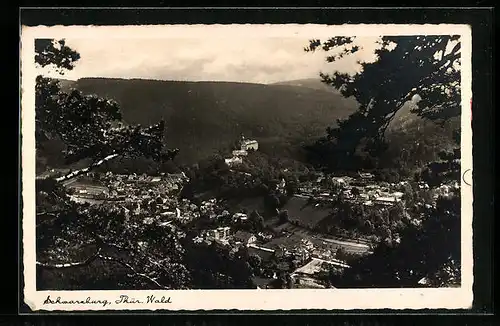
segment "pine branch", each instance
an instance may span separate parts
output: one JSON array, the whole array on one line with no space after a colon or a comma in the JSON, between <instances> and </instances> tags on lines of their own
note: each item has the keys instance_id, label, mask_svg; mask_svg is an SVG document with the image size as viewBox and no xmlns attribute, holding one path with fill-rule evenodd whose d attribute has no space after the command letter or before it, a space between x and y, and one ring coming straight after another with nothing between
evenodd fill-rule
<instances>
[{"instance_id":1,"label":"pine branch","mask_svg":"<svg viewBox=\"0 0 500 326\"><path fill-rule=\"evenodd\" d=\"M42 263L37 261L36 264L39 268L40 267L47 269L62 269L78 267L87 266L97 259L100 255L101 248L99 248L95 253L84 261L80 262L71 263L55 264L50 264Z\"/></svg>"}]
</instances>

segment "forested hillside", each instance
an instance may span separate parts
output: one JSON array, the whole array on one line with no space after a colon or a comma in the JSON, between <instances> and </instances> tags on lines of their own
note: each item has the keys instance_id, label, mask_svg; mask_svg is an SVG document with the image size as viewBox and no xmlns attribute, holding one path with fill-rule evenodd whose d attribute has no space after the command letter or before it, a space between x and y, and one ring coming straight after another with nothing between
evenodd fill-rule
<instances>
[{"instance_id":1,"label":"forested hillside","mask_svg":"<svg viewBox=\"0 0 500 326\"><path fill-rule=\"evenodd\" d=\"M305 145L311 144L324 134L327 127L331 127L337 120L347 118L358 106L357 102L351 98L345 98L337 91L324 84L320 80L308 79L285 82L270 85L226 82L196 82L98 78L84 78L77 81L60 80L63 89L77 88L87 94L92 94L116 100L122 109L124 123L147 125L164 118L166 125L166 140L169 146L179 148L180 152L175 161L179 164L192 164L211 156L215 153L227 153L241 134L259 140L260 148L264 153L289 157L299 160L306 160L303 149ZM438 151L452 142L449 128L444 128L431 122L425 122L417 116L407 119L411 114L408 109L403 118L394 119L387 131L390 148L381 158L382 164L390 166L400 163L402 158L413 164L422 164L422 158L432 160ZM39 153L39 159L51 166L60 164L61 145L56 142L50 142ZM417 155L421 158L418 162L411 158ZM422 157L422 151L427 152Z\"/></svg>"}]
</instances>

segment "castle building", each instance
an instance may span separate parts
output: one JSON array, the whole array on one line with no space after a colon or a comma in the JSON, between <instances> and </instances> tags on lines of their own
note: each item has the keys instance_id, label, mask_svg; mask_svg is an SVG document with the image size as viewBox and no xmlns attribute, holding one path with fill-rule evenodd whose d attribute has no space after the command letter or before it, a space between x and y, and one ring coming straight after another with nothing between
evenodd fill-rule
<instances>
[{"instance_id":1,"label":"castle building","mask_svg":"<svg viewBox=\"0 0 500 326\"><path fill-rule=\"evenodd\" d=\"M256 140L252 140L246 139L242 134L240 144L242 152L243 151L254 150L257 151L259 146L257 141Z\"/></svg>"}]
</instances>

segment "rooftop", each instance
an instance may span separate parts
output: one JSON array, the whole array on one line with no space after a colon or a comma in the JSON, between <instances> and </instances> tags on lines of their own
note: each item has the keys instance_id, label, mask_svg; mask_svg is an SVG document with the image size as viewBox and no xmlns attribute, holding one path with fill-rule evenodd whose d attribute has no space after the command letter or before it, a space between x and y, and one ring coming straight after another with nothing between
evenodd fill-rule
<instances>
[{"instance_id":1,"label":"rooftop","mask_svg":"<svg viewBox=\"0 0 500 326\"><path fill-rule=\"evenodd\" d=\"M243 139L242 144L246 145L250 144L254 144L257 143L257 140L244 140Z\"/></svg>"},{"instance_id":2,"label":"rooftop","mask_svg":"<svg viewBox=\"0 0 500 326\"><path fill-rule=\"evenodd\" d=\"M281 246L288 248L299 246L303 237L300 236L296 234L291 234L293 235L275 238L266 244L266 247L268 247L272 249L276 249Z\"/></svg>"}]
</instances>

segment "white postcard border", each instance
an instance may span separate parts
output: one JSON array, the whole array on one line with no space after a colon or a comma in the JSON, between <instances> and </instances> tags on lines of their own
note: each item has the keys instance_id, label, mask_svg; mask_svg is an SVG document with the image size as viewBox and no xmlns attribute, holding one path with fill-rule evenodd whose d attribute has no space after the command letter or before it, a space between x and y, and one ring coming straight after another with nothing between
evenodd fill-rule
<instances>
[{"instance_id":1,"label":"white postcard border","mask_svg":"<svg viewBox=\"0 0 500 326\"><path fill-rule=\"evenodd\" d=\"M462 98L461 153L462 176L468 169L472 170L472 131L471 126L472 74L471 57L472 53L471 30L468 25L391 25L368 25L364 24L331 26L310 24L254 25L209 25L117 26L52 26L23 27L21 34L21 66L22 86L21 95L22 165L23 231L24 301L33 310L64 310L73 311L96 310L225 310L229 309L248 310L277 310L308 309L348 310L355 309L447 309L470 308L473 300L472 205L472 180L461 181L462 265L462 284L460 288L420 289L339 289L231 290L113 291L36 291L35 222L35 133L34 91L35 85L34 38L90 38L103 39L111 37L132 39L137 38L198 37L207 32L207 28L217 28L223 38L240 37L266 33L271 37L310 35L312 29L317 38L337 36L424 35L461 35L462 50L461 77ZM79 300L101 301L107 300L110 304L42 304L49 296L53 301L59 297L64 301ZM115 304L122 294L145 303L127 304ZM159 301L162 297L171 303L146 303L148 296L153 296Z\"/></svg>"}]
</instances>

